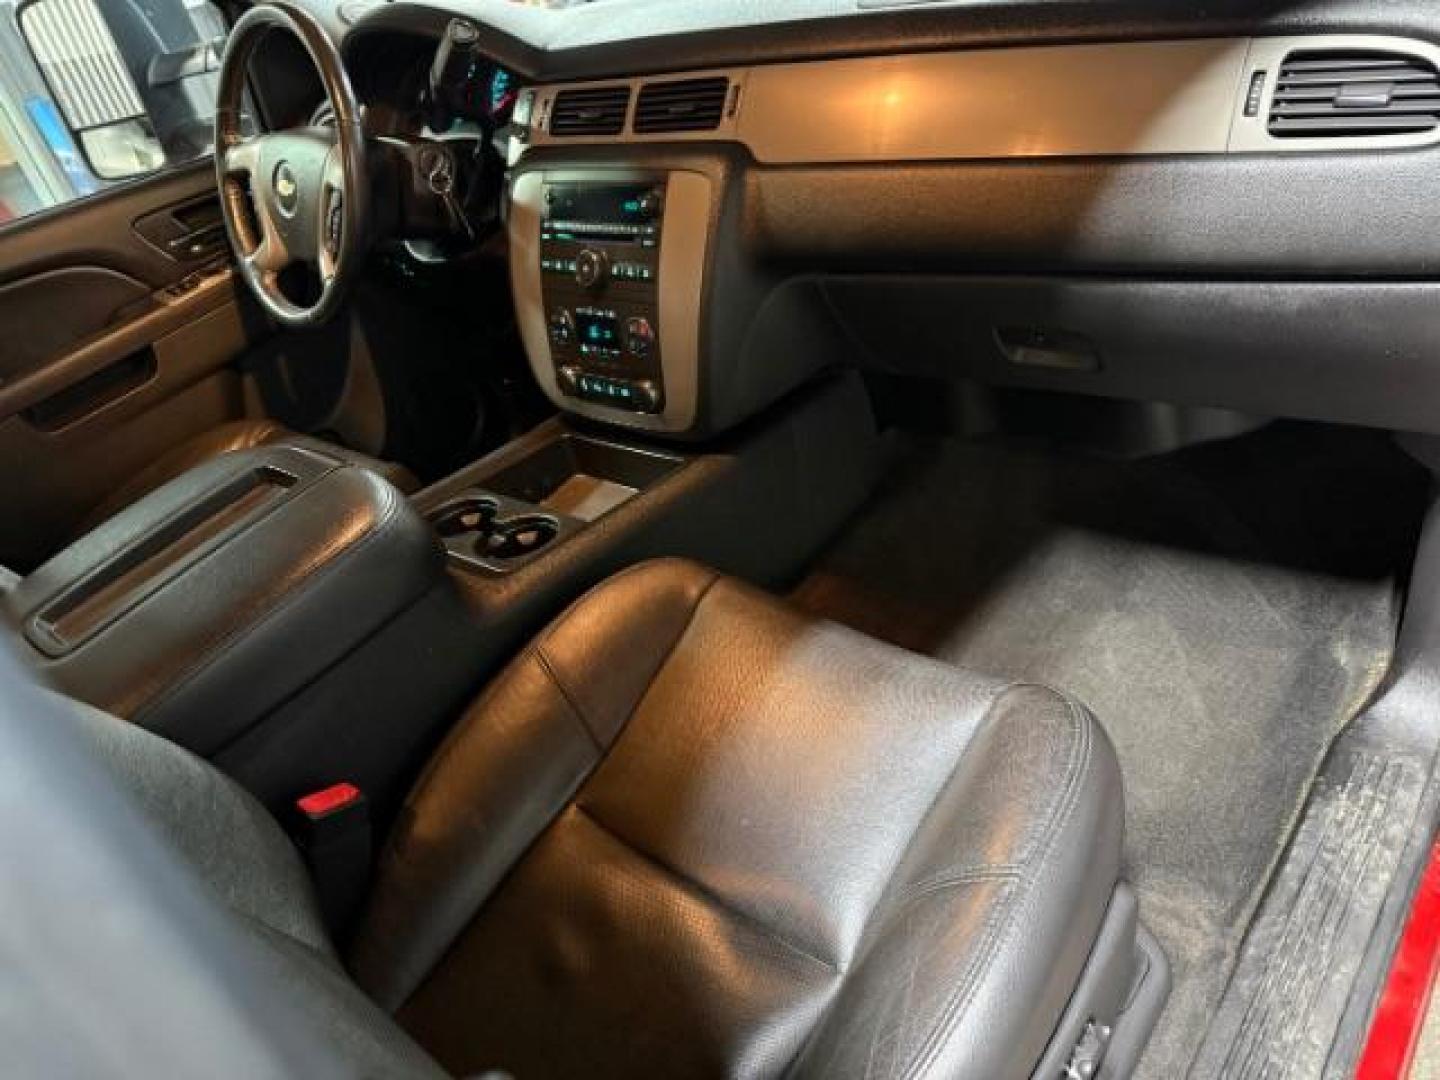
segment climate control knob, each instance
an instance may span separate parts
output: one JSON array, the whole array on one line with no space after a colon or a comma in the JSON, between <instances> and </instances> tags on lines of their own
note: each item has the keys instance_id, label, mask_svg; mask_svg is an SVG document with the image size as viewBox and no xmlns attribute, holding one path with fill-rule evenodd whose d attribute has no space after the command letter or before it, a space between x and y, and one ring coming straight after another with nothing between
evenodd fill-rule
<instances>
[{"instance_id":1,"label":"climate control knob","mask_svg":"<svg viewBox=\"0 0 1440 1080\"><path fill-rule=\"evenodd\" d=\"M658 189L653 189L640 196L637 206L640 215L647 220L654 220L659 218L663 206L662 195Z\"/></svg>"},{"instance_id":2,"label":"climate control knob","mask_svg":"<svg viewBox=\"0 0 1440 1080\"><path fill-rule=\"evenodd\" d=\"M562 346L571 344L574 340L576 331L575 321L570 311L564 308L559 308L552 312L548 322L548 331L550 340L553 345Z\"/></svg>"},{"instance_id":3,"label":"climate control knob","mask_svg":"<svg viewBox=\"0 0 1440 1080\"><path fill-rule=\"evenodd\" d=\"M604 284L609 272L609 260L604 252L586 248L581 250L575 257L575 281L582 287L594 290Z\"/></svg>"},{"instance_id":4,"label":"climate control knob","mask_svg":"<svg viewBox=\"0 0 1440 1080\"><path fill-rule=\"evenodd\" d=\"M640 359L648 358L653 350L655 339L655 333L648 319L641 317L632 317L627 320L625 327L625 348L632 355Z\"/></svg>"},{"instance_id":5,"label":"climate control knob","mask_svg":"<svg viewBox=\"0 0 1440 1080\"><path fill-rule=\"evenodd\" d=\"M641 411L653 413L659 411L661 403L661 394L658 386L651 380L640 380L632 385L632 401L639 407Z\"/></svg>"}]
</instances>

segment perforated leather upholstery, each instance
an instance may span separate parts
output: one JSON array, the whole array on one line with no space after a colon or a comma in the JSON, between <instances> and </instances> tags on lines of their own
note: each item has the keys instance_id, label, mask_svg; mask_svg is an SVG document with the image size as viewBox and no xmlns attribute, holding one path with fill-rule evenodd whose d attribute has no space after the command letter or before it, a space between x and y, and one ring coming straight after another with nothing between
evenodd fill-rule
<instances>
[{"instance_id":1,"label":"perforated leather upholstery","mask_svg":"<svg viewBox=\"0 0 1440 1080\"><path fill-rule=\"evenodd\" d=\"M1106 735L1083 708L1050 690L971 675L799 615L765 595L692 564L661 561L624 573L585 597L533 644L466 714L413 794L389 848L352 967L363 985L452 1071L502 1067L518 1076L735 1075L1004 1077L1029 1075L1072 991L1117 880L1123 807L1118 769Z\"/></svg>"}]
</instances>

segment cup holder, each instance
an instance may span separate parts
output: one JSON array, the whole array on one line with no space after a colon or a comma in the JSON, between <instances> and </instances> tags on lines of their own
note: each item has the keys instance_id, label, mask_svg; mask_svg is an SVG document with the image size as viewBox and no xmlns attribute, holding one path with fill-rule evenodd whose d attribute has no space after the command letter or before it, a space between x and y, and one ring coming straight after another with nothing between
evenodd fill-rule
<instances>
[{"instance_id":1,"label":"cup holder","mask_svg":"<svg viewBox=\"0 0 1440 1080\"><path fill-rule=\"evenodd\" d=\"M560 530L558 522L552 517L538 514L523 514L502 518L499 502L490 498L465 498L446 505L429 515L431 525L443 539L462 544L482 557L505 560L528 556L538 551L556 538Z\"/></svg>"},{"instance_id":2,"label":"cup holder","mask_svg":"<svg viewBox=\"0 0 1440 1080\"><path fill-rule=\"evenodd\" d=\"M490 530L477 539L477 552L495 558L508 559L522 557L538 551L553 540L558 534L558 525L552 518L536 515L525 515L494 523Z\"/></svg>"},{"instance_id":3,"label":"cup holder","mask_svg":"<svg viewBox=\"0 0 1440 1080\"><path fill-rule=\"evenodd\" d=\"M449 538L469 533L490 534L498 508L497 502L487 499L467 499L443 507L431 517L431 523L441 537Z\"/></svg>"}]
</instances>

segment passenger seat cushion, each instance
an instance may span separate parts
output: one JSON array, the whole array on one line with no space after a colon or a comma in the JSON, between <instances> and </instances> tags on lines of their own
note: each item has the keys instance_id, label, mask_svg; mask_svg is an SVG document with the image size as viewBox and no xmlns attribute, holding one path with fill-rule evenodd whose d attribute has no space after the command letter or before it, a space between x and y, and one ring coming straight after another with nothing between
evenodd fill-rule
<instances>
[{"instance_id":1,"label":"passenger seat cushion","mask_svg":"<svg viewBox=\"0 0 1440 1080\"><path fill-rule=\"evenodd\" d=\"M526 849L561 811L618 733L717 576L712 571L676 562L659 589L653 572L631 571L614 577L602 587L605 602L578 601L505 670L460 720L431 761L401 813L382 860L383 869L350 958L350 968L366 991L386 1008L396 1009L410 996Z\"/></svg>"},{"instance_id":2,"label":"passenger seat cushion","mask_svg":"<svg viewBox=\"0 0 1440 1080\"><path fill-rule=\"evenodd\" d=\"M663 1068L667 1075L906 1075L1019 1076L1039 1058L1082 969L1117 879L1123 807L1113 749L1086 710L1050 690L968 674L799 615L760 592L684 562L649 563L610 581L580 601L472 708L416 789L381 867L374 903L353 957L356 975L447 1068L463 1073L497 1066L519 1075L621 1075Z\"/></svg>"}]
</instances>

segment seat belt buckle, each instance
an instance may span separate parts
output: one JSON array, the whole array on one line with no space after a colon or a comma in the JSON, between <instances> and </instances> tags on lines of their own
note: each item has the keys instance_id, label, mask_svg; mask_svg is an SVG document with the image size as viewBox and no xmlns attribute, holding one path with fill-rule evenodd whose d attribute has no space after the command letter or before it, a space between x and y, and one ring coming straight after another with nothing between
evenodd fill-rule
<instances>
[{"instance_id":1,"label":"seat belt buckle","mask_svg":"<svg viewBox=\"0 0 1440 1080\"><path fill-rule=\"evenodd\" d=\"M353 925L369 879L372 853L370 810L364 793L354 784L343 781L295 800L296 814L295 840L313 880L322 914L332 935L337 941L343 939Z\"/></svg>"}]
</instances>

